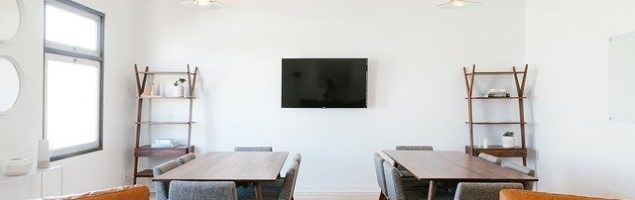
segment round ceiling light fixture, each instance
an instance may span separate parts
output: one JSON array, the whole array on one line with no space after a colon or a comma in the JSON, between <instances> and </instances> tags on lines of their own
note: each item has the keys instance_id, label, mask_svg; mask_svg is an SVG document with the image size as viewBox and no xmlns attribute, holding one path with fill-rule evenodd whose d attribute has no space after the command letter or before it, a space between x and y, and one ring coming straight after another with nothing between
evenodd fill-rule
<instances>
[{"instance_id":1,"label":"round ceiling light fixture","mask_svg":"<svg viewBox=\"0 0 635 200\"><path fill-rule=\"evenodd\" d=\"M483 3L478 1L462 0L450 0L449 2L438 5L437 7L444 8L454 8L465 7L469 6L482 4Z\"/></svg>"},{"instance_id":2,"label":"round ceiling light fixture","mask_svg":"<svg viewBox=\"0 0 635 200\"><path fill-rule=\"evenodd\" d=\"M194 6L202 8L211 9L220 9L225 7L225 4L219 1L209 0L184 0L180 3L183 5L188 6Z\"/></svg>"}]
</instances>

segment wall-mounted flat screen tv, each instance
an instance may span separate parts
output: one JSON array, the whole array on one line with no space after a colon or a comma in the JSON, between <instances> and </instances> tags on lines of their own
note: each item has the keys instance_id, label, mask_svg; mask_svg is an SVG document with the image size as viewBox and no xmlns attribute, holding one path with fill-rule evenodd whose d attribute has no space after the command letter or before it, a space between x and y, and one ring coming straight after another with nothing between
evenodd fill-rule
<instances>
[{"instance_id":1,"label":"wall-mounted flat screen tv","mask_svg":"<svg viewBox=\"0 0 635 200\"><path fill-rule=\"evenodd\" d=\"M292 59L282 59L282 108L367 108L367 81L368 59L364 58L334 59L321 58L317 59Z\"/></svg>"}]
</instances>

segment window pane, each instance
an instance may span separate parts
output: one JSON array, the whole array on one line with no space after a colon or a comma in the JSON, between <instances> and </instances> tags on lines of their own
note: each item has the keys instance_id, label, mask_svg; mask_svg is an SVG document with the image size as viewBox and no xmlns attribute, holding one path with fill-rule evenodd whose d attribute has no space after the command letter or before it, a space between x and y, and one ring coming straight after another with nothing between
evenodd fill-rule
<instances>
[{"instance_id":1,"label":"window pane","mask_svg":"<svg viewBox=\"0 0 635 200\"><path fill-rule=\"evenodd\" d=\"M47 43L50 42L56 43L51 45L47 44L47 46L58 45L63 45L73 51L77 48L93 51L98 51L99 41L100 20L93 16L83 15L71 11L72 8L67 8L52 4L46 4L46 37Z\"/></svg>"},{"instance_id":2,"label":"window pane","mask_svg":"<svg viewBox=\"0 0 635 200\"><path fill-rule=\"evenodd\" d=\"M85 144L97 143L99 139L100 101L100 66L98 62L79 60L76 61L70 58L64 58L60 56L47 55L46 62L47 68L46 91L46 133L50 143L51 149L56 150L73 146Z\"/></svg>"}]
</instances>

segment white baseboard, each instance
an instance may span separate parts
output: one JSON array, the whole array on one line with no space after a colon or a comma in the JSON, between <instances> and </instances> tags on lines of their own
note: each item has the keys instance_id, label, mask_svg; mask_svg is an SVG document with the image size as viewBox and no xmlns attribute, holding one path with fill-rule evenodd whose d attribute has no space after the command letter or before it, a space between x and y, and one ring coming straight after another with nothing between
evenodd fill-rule
<instances>
[{"instance_id":1,"label":"white baseboard","mask_svg":"<svg viewBox=\"0 0 635 200\"><path fill-rule=\"evenodd\" d=\"M378 200L379 194L375 192L296 192L294 196L294 200Z\"/></svg>"}]
</instances>

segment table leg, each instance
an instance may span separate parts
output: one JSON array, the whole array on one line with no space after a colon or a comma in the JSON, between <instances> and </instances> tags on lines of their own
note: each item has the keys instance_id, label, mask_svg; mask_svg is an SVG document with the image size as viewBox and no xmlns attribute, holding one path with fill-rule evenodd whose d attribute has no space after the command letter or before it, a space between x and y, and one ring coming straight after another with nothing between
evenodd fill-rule
<instances>
[{"instance_id":1,"label":"table leg","mask_svg":"<svg viewBox=\"0 0 635 200\"><path fill-rule=\"evenodd\" d=\"M256 182L254 183L255 191L256 200L262 200L264 199L263 196L261 187L260 182Z\"/></svg>"},{"instance_id":2,"label":"table leg","mask_svg":"<svg viewBox=\"0 0 635 200\"><path fill-rule=\"evenodd\" d=\"M43 200L44 196L44 173L42 173L44 172L40 173L40 198L42 198Z\"/></svg>"},{"instance_id":3,"label":"table leg","mask_svg":"<svg viewBox=\"0 0 635 200\"><path fill-rule=\"evenodd\" d=\"M60 169L60 195L64 195L64 170L62 166Z\"/></svg>"},{"instance_id":4,"label":"table leg","mask_svg":"<svg viewBox=\"0 0 635 200\"><path fill-rule=\"evenodd\" d=\"M433 200L435 199L436 189L436 185L435 181L430 181L429 183L428 200Z\"/></svg>"}]
</instances>

